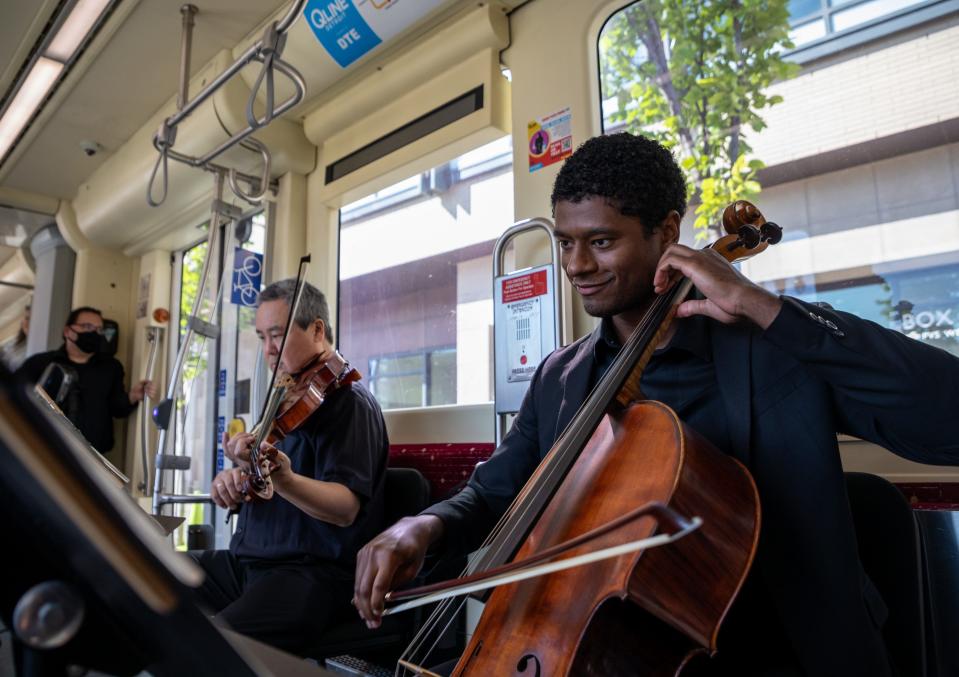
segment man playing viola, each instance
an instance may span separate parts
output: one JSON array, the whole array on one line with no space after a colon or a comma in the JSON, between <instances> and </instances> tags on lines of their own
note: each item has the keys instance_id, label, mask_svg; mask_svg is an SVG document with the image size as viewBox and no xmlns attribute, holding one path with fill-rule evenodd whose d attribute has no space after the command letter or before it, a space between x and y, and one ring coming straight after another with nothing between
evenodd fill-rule
<instances>
[{"instance_id":1,"label":"man playing viola","mask_svg":"<svg viewBox=\"0 0 959 677\"><path fill-rule=\"evenodd\" d=\"M848 433L879 444L907 458L926 463L959 464L959 446L953 433L955 402L959 401L959 359L852 315L776 294L749 281L716 252L678 245L680 222L686 208L686 180L668 149L646 138L625 133L589 139L567 160L555 180L552 201L563 268L589 314L602 319L594 332L551 354L539 366L512 428L490 460L479 466L462 492L415 517L405 518L366 545L358 555L354 605L370 627L379 626L385 594L415 577L430 547L440 555L477 549L611 364L654 300L682 276L691 279L699 295L679 305L676 320L643 371L640 388L648 399L664 402L689 426L721 451L742 461L754 476L762 506L762 531L754 565L723 626L710 674L751 675L890 675L891 668L881 632L886 606L860 565L835 433Z\"/></svg>"},{"instance_id":2,"label":"man playing viola","mask_svg":"<svg viewBox=\"0 0 959 677\"><path fill-rule=\"evenodd\" d=\"M383 491L389 441L380 407L361 381L331 390L321 405L275 447L263 441L259 452L275 455L271 477L274 493L271 500L252 499L246 491L253 434L223 435L225 455L239 465L219 473L210 485L214 504L225 509L240 508L237 525L229 550L191 553L208 575L199 592L200 601L232 629L288 651L304 654L332 622L349 612L355 556L358 548L383 527ZM295 378L304 368L335 354L327 302L321 291L306 283L281 356L280 351L295 290L295 279L273 283L260 294L255 324L269 366Z\"/></svg>"}]
</instances>

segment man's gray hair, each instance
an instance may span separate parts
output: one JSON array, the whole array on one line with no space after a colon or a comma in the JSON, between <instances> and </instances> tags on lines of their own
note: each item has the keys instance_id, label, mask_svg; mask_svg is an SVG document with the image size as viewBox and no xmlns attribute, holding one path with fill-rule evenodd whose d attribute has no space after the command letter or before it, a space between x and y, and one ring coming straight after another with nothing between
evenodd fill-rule
<instances>
[{"instance_id":1,"label":"man's gray hair","mask_svg":"<svg viewBox=\"0 0 959 677\"><path fill-rule=\"evenodd\" d=\"M329 342L333 343L333 333L328 304L324 294L311 284L304 281L304 286L298 309L294 321L300 328L305 330L317 319L323 320L326 338ZM261 292L258 299L258 304L268 301L280 300L285 301L289 306L293 303L296 284L296 279L290 278L272 283Z\"/></svg>"}]
</instances>

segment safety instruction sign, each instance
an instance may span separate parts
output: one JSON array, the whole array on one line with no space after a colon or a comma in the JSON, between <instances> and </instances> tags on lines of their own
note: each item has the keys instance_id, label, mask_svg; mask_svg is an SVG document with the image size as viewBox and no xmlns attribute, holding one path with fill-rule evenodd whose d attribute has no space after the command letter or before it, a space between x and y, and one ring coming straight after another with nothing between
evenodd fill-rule
<instances>
[{"instance_id":1,"label":"safety instruction sign","mask_svg":"<svg viewBox=\"0 0 959 677\"><path fill-rule=\"evenodd\" d=\"M553 263L534 268L524 269L493 279L495 413L515 413L519 408L538 365L558 346L557 312Z\"/></svg>"},{"instance_id":2,"label":"safety instruction sign","mask_svg":"<svg viewBox=\"0 0 959 677\"><path fill-rule=\"evenodd\" d=\"M559 111L541 118L534 119L528 123L528 146L529 168L530 173L569 157L572 153L571 110L567 107Z\"/></svg>"},{"instance_id":3,"label":"safety instruction sign","mask_svg":"<svg viewBox=\"0 0 959 677\"><path fill-rule=\"evenodd\" d=\"M508 331L507 353L508 367L507 381L511 382L531 379L541 359L540 340L540 320L541 314L540 297L507 305Z\"/></svg>"},{"instance_id":4,"label":"safety instruction sign","mask_svg":"<svg viewBox=\"0 0 959 677\"><path fill-rule=\"evenodd\" d=\"M385 41L396 35L440 4L443 0L309 0L303 9L306 22L321 45L340 67L346 68Z\"/></svg>"},{"instance_id":5,"label":"safety instruction sign","mask_svg":"<svg viewBox=\"0 0 959 677\"><path fill-rule=\"evenodd\" d=\"M541 331L542 313L541 300L547 292L547 271L541 270L536 272L502 280L501 284L502 302L505 310L507 325L506 343L507 363L507 382L530 380L542 358Z\"/></svg>"}]
</instances>

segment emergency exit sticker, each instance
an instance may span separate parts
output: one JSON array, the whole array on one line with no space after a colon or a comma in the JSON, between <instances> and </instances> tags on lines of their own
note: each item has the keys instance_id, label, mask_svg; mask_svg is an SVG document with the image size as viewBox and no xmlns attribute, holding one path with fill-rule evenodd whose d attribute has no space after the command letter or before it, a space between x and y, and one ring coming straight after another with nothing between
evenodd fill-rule
<instances>
[{"instance_id":1,"label":"emergency exit sticker","mask_svg":"<svg viewBox=\"0 0 959 677\"><path fill-rule=\"evenodd\" d=\"M507 359L507 382L530 380L542 358L541 333L542 312L541 297L547 293L547 274L545 270L502 280L502 302L506 311L507 327L506 345Z\"/></svg>"},{"instance_id":2,"label":"emergency exit sticker","mask_svg":"<svg viewBox=\"0 0 959 677\"><path fill-rule=\"evenodd\" d=\"M502 303L507 304L515 301L522 300L545 294L547 291L547 274L545 270L541 270L536 272L508 279L502 280Z\"/></svg>"},{"instance_id":3,"label":"emergency exit sticker","mask_svg":"<svg viewBox=\"0 0 959 677\"><path fill-rule=\"evenodd\" d=\"M315 36L330 55L344 69L383 42L366 21L352 0L309 0L304 9L305 18Z\"/></svg>"},{"instance_id":4,"label":"emergency exit sticker","mask_svg":"<svg viewBox=\"0 0 959 677\"><path fill-rule=\"evenodd\" d=\"M529 168L530 173L569 157L572 153L571 113L570 107L561 110L546 116L532 120L528 124L528 146Z\"/></svg>"}]
</instances>

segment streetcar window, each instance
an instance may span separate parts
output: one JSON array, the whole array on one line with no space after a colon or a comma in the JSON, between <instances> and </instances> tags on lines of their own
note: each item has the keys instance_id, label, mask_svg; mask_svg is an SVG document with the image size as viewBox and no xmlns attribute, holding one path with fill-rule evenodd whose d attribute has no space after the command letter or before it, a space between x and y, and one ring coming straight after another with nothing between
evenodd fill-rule
<instances>
[{"instance_id":1,"label":"streetcar window","mask_svg":"<svg viewBox=\"0 0 959 677\"><path fill-rule=\"evenodd\" d=\"M496 239L513 221L511 142L505 137L343 207L340 212L339 348L362 372L384 409L487 402L493 398L490 365L492 358L492 250Z\"/></svg>"},{"instance_id":2,"label":"streetcar window","mask_svg":"<svg viewBox=\"0 0 959 677\"><path fill-rule=\"evenodd\" d=\"M731 11L733 0L702 4L667 1L633 3L610 17L599 36L600 82L604 133L626 130L651 135L670 145L688 175L690 205L684 224L684 242L699 246L718 237L721 209L734 199L752 199L768 218L784 226L784 241L741 266L744 273L770 290L834 305L959 355L959 185L959 147L952 132L959 95L959 25L951 17L928 21L931 3L885 0L799 0L770 2L748 15ZM813 65L799 42L861 33L868 24L872 41L854 43L835 40Z\"/></svg>"}]
</instances>

